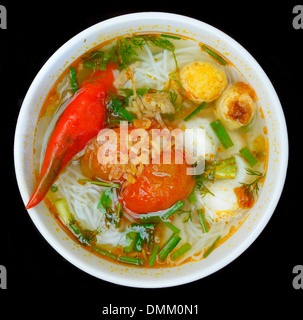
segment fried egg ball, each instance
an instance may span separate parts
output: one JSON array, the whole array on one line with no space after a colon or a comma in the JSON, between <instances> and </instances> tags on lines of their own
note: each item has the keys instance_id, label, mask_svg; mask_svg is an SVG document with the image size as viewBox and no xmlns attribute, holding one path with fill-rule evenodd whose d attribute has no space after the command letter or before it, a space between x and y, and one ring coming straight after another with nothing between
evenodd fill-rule
<instances>
[{"instance_id":1,"label":"fried egg ball","mask_svg":"<svg viewBox=\"0 0 303 320\"><path fill-rule=\"evenodd\" d=\"M234 130L239 128L242 126L248 125L253 118L256 112L256 104L254 100L254 93L252 89L246 84L242 82L236 82L224 91L220 97L216 102L216 105L214 110L216 117L220 119L222 123L227 129Z\"/></svg>"},{"instance_id":2,"label":"fried egg ball","mask_svg":"<svg viewBox=\"0 0 303 320\"><path fill-rule=\"evenodd\" d=\"M228 79L226 74L222 68L212 63L201 61L197 61L188 64L183 67L180 74L180 78L181 84L185 91L186 96L191 100L197 103L210 102L218 98L222 92L228 85Z\"/></svg>"}]
</instances>

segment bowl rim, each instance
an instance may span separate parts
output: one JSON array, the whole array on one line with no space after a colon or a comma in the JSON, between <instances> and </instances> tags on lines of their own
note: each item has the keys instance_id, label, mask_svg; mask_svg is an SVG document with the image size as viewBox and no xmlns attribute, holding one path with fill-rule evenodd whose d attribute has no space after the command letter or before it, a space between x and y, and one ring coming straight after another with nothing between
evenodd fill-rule
<instances>
[{"instance_id":1,"label":"bowl rim","mask_svg":"<svg viewBox=\"0 0 303 320\"><path fill-rule=\"evenodd\" d=\"M280 127L283 132L282 141L279 142L283 151L279 158L279 169L280 175L276 185L267 206L267 214L262 217L250 236L245 238L237 248L231 251L229 255L215 264L204 269L203 273L197 272L174 279L170 279L162 282L150 280L142 282L142 279L127 279L127 277L118 278L113 275L104 276L100 267L100 273L97 274L94 269L83 263L70 252L62 247L56 245L40 224L35 221L31 213L27 212L34 224L41 234L56 251L68 261L81 270L100 279L116 284L132 287L149 288L155 288L168 287L186 284L201 279L214 273L226 266L242 254L256 239L268 223L277 206L282 193L286 177L288 163L289 149L287 127L282 107L277 94L269 78L253 56L239 43L221 30L209 24L194 18L179 14L164 12L140 12L124 14L101 21L87 28L75 35L56 50L50 58L45 63L39 71L32 82L27 92L19 112L15 131L14 144L14 162L16 178L20 193L25 204L29 196L21 184L22 170L22 164L20 162L22 151L20 148L23 144L17 140L22 127L22 120L27 110L22 106L26 106L36 91L36 89L46 71L60 56L65 50L82 39L97 27L99 28L117 23L127 23L139 19L165 20L168 22L181 20L190 25L195 25L202 29L205 28L214 33L229 44L235 46L238 51L241 55L245 55L250 62L251 67L266 84L266 87L270 90L271 98L274 102ZM34 211L34 208L28 211Z\"/></svg>"}]
</instances>

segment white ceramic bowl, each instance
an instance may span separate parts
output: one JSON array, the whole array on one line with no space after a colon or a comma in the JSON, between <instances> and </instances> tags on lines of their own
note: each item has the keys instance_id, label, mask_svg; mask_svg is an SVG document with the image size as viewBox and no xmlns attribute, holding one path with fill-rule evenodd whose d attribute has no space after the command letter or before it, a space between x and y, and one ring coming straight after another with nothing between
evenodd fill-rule
<instances>
[{"instance_id":1,"label":"white ceramic bowl","mask_svg":"<svg viewBox=\"0 0 303 320\"><path fill-rule=\"evenodd\" d=\"M43 203L29 210L29 215L38 229L47 241L65 258L77 267L98 278L121 285L150 288L175 286L203 278L227 265L248 248L264 228L272 215L278 202L284 183L288 160L288 144L286 124L280 103L274 88L263 70L250 54L239 44L227 35L215 28L200 21L184 16L166 13L151 12L124 15L101 22L87 29L75 36L54 53L52 57L48 60L37 75L29 89L23 103L19 116L16 129L14 151L16 176L23 201L27 204L34 185L35 179L34 174L33 141L35 128L40 110L48 92L60 74L69 64L86 51L99 43L117 36L138 31L153 31L170 32L191 37L209 45L226 55L250 83L256 92L263 110L268 129L269 147L269 156L267 176L260 196L241 228L231 237L214 251L208 258L197 262L185 264L175 268L151 269L144 269L114 264L90 254L75 243L59 228Z\"/></svg>"}]
</instances>

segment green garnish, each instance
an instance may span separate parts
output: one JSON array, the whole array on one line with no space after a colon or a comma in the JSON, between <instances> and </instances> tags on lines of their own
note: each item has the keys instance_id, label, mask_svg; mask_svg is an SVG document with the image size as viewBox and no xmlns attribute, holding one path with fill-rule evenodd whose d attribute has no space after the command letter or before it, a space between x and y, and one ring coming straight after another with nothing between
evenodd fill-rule
<instances>
[{"instance_id":1,"label":"green garnish","mask_svg":"<svg viewBox=\"0 0 303 320\"><path fill-rule=\"evenodd\" d=\"M258 161L257 160L248 148L246 146L244 147L239 151L241 155L252 168Z\"/></svg>"},{"instance_id":2,"label":"green garnish","mask_svg":"<svg viewBox=\"0 0 303 320\"><path fill-rule=\"evenodd\" d=\"M88 56L83 59L83 64L85 68L87 68L97 70L106 70L107 63L113 58L113 55L115 47L113 47L107 55L106 57L105 54L103 51L93 51L88 54Z\"/></svg>"},{"instance_id":3,"label":"green garnish","mask_svg":"<svg viewBox=\"0 0 303 320\"><path fill-rule=\"evenodd\" d=\"M249 168L245 168L246 171L248 175L255 176L257 177L253 182L249 183L239 183L243 186L240 188L245 188L245 193L250 197L254 198L258 196L259 190L259 182L263 177L264 179L265 175L258 171L255 171Z\"/></svg>"},{"instance_id":4,"label":"green garnish","mask_svg":"<svg viewBox=\"0 0 303 320\"><path fill-rule=\"evenodd\" d=\"M169 239L167 241L164 246L159 253L159 258L162 260L160 261L164 261L170 252L174 249L181 239L181 238L178 234L174 233L173 233Z\"/></svg>"},{"instance_id":5,"label":"green garnish","mask_svg":"<svg viewBox=\"0 0 303 320\"><path fill-rule=\"evenodd\" d=\"M152 267L154 264L156 260L157 255L160 248L159 245L155 245L154 249L153 250L151 256L150 254L149 265Z\"/></svg>"},{"instance_id":6,"label":"green garnish","mask_svg":"<svg viewBox=\"0 0 303 320\"><path fill-rule=\"evenodd\" d=\"M206 105L206 102L204 102L201 104L186 117L185 116L184 121L188 121L189 120L194 116L200 112Z\"/></svg>"},{"instance_id":7,"label":"green garnish","mask_svg":"<svg viewBox=\"0 0 303 320\"><path fill-rule=\"evenodd\" d=\"M162 37L170 38L176 40L181 40L181 37L171 35L165 34L161 34L161 38Z\"/></svg>"},{"instance_id":8,"label":"green garnish","mask_svg":"<svg viewBox=\"0 0 303 320\"><path fill-rule=\"evenodd\" d=\"M231 157L226 159L224 159L216 163L215 168L214 174L214 178L225 179L235 179L236 175L237 166L236 165L236 160L234 156Z\"/></svg>"},{"instance_id":9,"label":"green garnish","mask_svg":"<svg viewBox=\"0 0 303 320\"><path fill-rule=\"evenodd\" d=\"M180 209L184 204L184 201L180 200L178 201L170 208L163 214L162 219L165 220Z\"/></svg>"},{"instance_id":10,"label":"green garnish","mask_svg":"<svg viewBox=\"0 0 303 320\"><path fill-rule=\"evenodd\" d=\"M213 51L206 46L204 45L202 45L202 48L210 55L220 62L221 64L226 65L227 63L227 61L226 61Z\"/></svg>"},{"instance_id":11,"label":"green garnish","mask_svg":"<svg viewBox=\"0 0 303 320\"><path fill-rule=\"evenodd\" d=\"M213 250L217 243L221 238L221 236L218 236L214 242L213 243L203 255L203 258L206 258Z\"/></svg>"},{"instance_id":12,"label":"green garnish","mask_svg":"<svg viewBox=\"0 0 303 320\"><path fill-rule=\"evenodd\" d=\"M173 261L177 260L179 258L185 254L185 253L191 249L191 246L188 242L186 243L174 252L170 256Z\"/></svg>"},{"instance_id":13,"label":"green garnish","mask_svg":"<svg viewBox=\"0 0 303 320\"><path fill-rule=\"evenodd\" d=\"M138 235L139 235L138 233L134 231L131 231L126 234L126 245L123 250L125 253L129 253L133 251L135 247Z\"/></svg>"},{"instance_id":14,"label":"green garnish","mask_svg":"<svg viewBox=\"0 0 303 320\"><path fill-rule=\"evenodd\" d=\"M203 233L207 233L209 230L205 216L204 211L203 209L198 209L197 211L199 216L202 228Z\"/></svg>"},{"instance_id":15,"label":"green garnish","mask_svg":"<svg viewBox=\"0 0 303 320\"><path fill-rule=\"evenodd\" d=\"M224 127L220 120L218 120L220 119L216 120L210 124L211 127L220 141L224 147L226 150L234 145L230 137Z\"/></svg>"},{"instance_id":16,"label":"green garnish","mask_svg":"<svg viewBox=\"0 0 303 320\"><path fill-rule=\"evenodd\" d=\"M91 245L91 244L96 242L96 235L99 233L96 231L86 230L82 230L76 222L72 222L69 226L73 231L75 235L76 235L79 242L85 245Z\"/></svg>"},{"instance_id":17,"label":"green garnish","mask_svg":"<svg viewBox=\"0 0 303 320\"><path fill-rule=\"evenodd\" d=\"M116 255L109 252L108 251L101 248L97 246L93 246L95 247L92 247L92 251L93 250L105 256L114 260L117 260L118 259L118 255L117 257Z\"/></svg>"},{"instance_id":18,"label":"green garnish","mask_svg":"<svg viewBox=\"0 0 303 320\"><path fill-rule=\"evenodd\" d=\"M77 78L76 73L76 69L75 67L71 67L70 70L70 74L71 88L73 93L75 93L78 89Z\"/></svg>"},{"instance_id":19,"label":"green garnish","mask_svg":"<svg viewBox=\"0 0 303 320\"><path fill-rule=\"evenodd\" d=\"M180 233L181 230L176 227L171 223L167 221L162 221L165 225L175 233L178 233L176 234Z\"/></svg>"},{"instance_id":20,"label":"green garnish","mask_svg":"<svg viewBox=\"0 0 303 320\"><path fill-rule=\"evenodd\" d=\"M108 108L120 116L125 119L129 122L132 123L135 118L136 120L136 116L127 111L123 105L124 105L124 97L121 97L121 98L117 96L115 97L113 96L109 103Z\"/></svg>"},{"instance_id":21,"label":"green garnish","mask_svg":"<svg viewBox=\"0 0 303 320\"><path fill-rule=\"evenodd\" d=\"M106 187L115 188L120 188L120 184L116 183L100 181L96 180L79 179L78 178L78 183L83 184L89 183L90 184L98 185Z\"/></svg>"},{"instance_id":22,"label":"green garnish","mask_svg":"<svg viewBox=\"0 0 303 320\"><path fill-rule=\"evenodd\" d=\"M143 264L143 260L139 258L132 257L121 255L118 257L118 261L124 263L140 266L144 265Z\"/></svg>"},{"instance_id":23,"label":"green garnish","mask_svg":"<svg viewBox=\"0 0 303 320\"><path fill-rule=\"evenodd\" d=\"M55 192L58 190L58 186L55 184L53 184L50 189L50 191Z\"/></svg>"}]
</instances>

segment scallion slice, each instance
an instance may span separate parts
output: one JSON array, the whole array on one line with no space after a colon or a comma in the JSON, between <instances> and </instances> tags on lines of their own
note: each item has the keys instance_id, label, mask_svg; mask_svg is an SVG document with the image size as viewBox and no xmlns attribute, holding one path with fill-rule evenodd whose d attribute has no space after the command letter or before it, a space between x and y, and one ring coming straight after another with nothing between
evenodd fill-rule
<instances>
[{"instance_id":1,"label":"scallion slice","mask_svg":"<svg viewBox=\"0 0 303 320\"><path fill-rule=\"evenodd\" d=\"M210 124L211 127L220 141L224 147L226 150L234 145L231 139L223 125L219 119L216 120Z\"/></svg>"},{"instance_id":2,"label":"scallion slice","mask_svg":"<svg viewBox=\"0 0 303 320\"><path fill-rule=\"evenodd\" d=\"M77 81L76 71L75 67L71 67L70 70L70 77L72 92L74 93L78 90L78 86Z\"/></svg>"},{"instance_id":3,"label":"scallion slice","mask_svg":"<svg viewBox=\"0 0 303 320\"><path fill-rule=\"evenodd\" d=\"M226 61L213 51L206 46L204 45L202 45L202 48L210 55L220 62L221 64L226 65L227 63L227 61Z\"/></svg>"},{"instance_id":4,"label":"scallion slice","mask_svg":"<svg viewBox=\"0 0 303 320\"><path fill-rule=\"evenodd\" d=\"M182 256L188 251L191 249L191 246L188 242L186 243L174 252L171 254L170 258L174 261L181 257Z\"/></svg>"},{"instance_id":5,"label":"scallion slice","mask_svg":"<svg viewBox=\"0 0 303 320\"><path fill-rule=\"evenodd\" d=\"M206 102L204 102L201 104L186 117L185 116L184 121L188 121L189 120L194 116L200 112L206 105Z\"/></svg>"},{"instance_id":6,"label":"scallion slice","mask_svg":"<svg viewBox=\"0 0 303 320\"><path fill-rule=\"evenodd\" d=\"M184 201L180 200L178 201L170 208L163 214L162 219L165 220L180 209L184 204Z\"/></svg>"},{"instance_id":7,"label":"scallion slice","mask_svg":"<svg viewBox=\"0 0 303 320\"><path fill-rule=\"evenodd\" d=\"M174 249L181 239L181 238L178 234L174 233L173 233L159 253L159 259L160 257L161 261L164 261L171 251Z\"/></svg>"},{"instance_id":8,"label":"scallion slice","mask_svg":"<svg viewBox=\"0 0 303 320\"><path fill-rule=\"evenodd\" d=\"M218 242L221 238L221 236L218 236L214 242L213 243L203 255L203 258L206 258L212 251Z\"/></svg>"},{"instance_id":9,"label":"scallion slice","mask_svg":"<svg viewBox=\"0 0 303 320\"><path fill-rule=\"evenodd\" d=\"M118 257L118 261L124 263L131 264L139 266L142 266L143 264L143 260L139 258L132 257L121 255Z\"/></svg>"},{"instance_id":10,"label":"scallion slice","mask_svg":"<svg viewBox=\"0 0 303 320\"><path fill-rule=\"evenodd\" d=\"M160 248L159 245L155 245L154 249L153 250L151 256L150 254L149 265L152 267L154 264L156 260L156 258Z\"/></svg>"},{"instance_id":11,"label":"scallion slice","mask_svg":"<svg viewBox=\"0 0 303 320\"><path fill-rule=\"evenodd\" d=\"M118 258L119 257L109 252L108 251L101 248L97 246L93 246L95 247L92 247L92 251L93 250L105 256L114 260L117 260Z\"/></svg>"},{"instance_id":12,"label":"scallion slice","mask_svg":"<svg viewBox=\"0 0 303 320\"><path fill-rule=\"evenodd\" d=\"M241 155L252 168L258 161L257 160L248 148L246 146L244 147L239 151Z\"/></svg>"},{"instance_id":13,"label":"scallion slice","mask_svg":"<svg viewBox=\"0 0 303 320\"><path fill-rule=\"evenodd\" d=\"M198 209L198 211L197 209L200 220L202 228L203 233L207 233L209 230L205 216L204 211L203 209Z\"/></svg>"},{"instance_id":14,"label":"scallion slice","mask_svg":"<svg viewBox=\"0 0 303 320\"><path fill-rule=\"evenodd\" d=\"M82 179L78 179L78 183L82 184L86 184L86 183L98 185L106 187L120 188L120 184L116 183L107 182L101 181L92 180Z\"/></svg>"}]
</instances>

